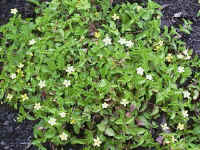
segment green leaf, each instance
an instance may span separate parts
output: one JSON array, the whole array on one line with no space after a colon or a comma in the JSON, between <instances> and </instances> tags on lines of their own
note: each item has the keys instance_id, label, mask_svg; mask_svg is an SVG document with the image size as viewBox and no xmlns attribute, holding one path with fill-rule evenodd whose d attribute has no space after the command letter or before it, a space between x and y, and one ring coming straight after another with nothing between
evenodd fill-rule
<instances>
[{"instance_id":1,"label":"green leaf","mask_svg":"<svg viewBox=\"0 0 200 150\"><path fill-rule=\"evenodd\" d=\"M71 140L71 144L79 144L83 145L88 143L87 140L88 139L78 139L74 137L72 137Z\"/></svg>"},{"instance_id":2,"label":"green leaf","mask_svg":"<svg viewBox=\"0 0 200 150\"><path fill-rule=\"evenodd\" d=\"M38 0L26 0L29 2L34 4L38 6L40 6L40 4Z\"/></svg>"},{"instance_id":3,"label":"green leaf","mask_svg":"<svg viewBox=\"0 0 200 150\"><path fill-rule=\"evenodd\" d=\"M27 112L26 117L27 119L32 120L37 120L35 118L28 113Z\"/></svg>"},{"instance_id":4,"label":"green leaf","mask_svg":"<svg viewBox=\"0 0 200 150\"><path fill-rule=\"evenodd\" d=\"M157 106L156 105L153 109L153 113L152 111L151 116L154 116L159 113L159 107Z\"/></svg>"},{"instance_id":5,"label":"green leaf","mask_svg":"<svg viewBox=\"0 0 200 150\"><path fill-rule=\"evenodd\" d=\"M38 146L39 149L42 150L47 150L42 144L41 145L42 141L41 139L36 139L38 140L33 140L32 144Z\"/></svg>"},{"instance_id":6,"label":"green leaf","mask_svg":"<svg viewBox=\"0 0 200 150\"><path fill-rule=\"evenodd\" d=\"M200 16L200 9L197 14L197 18L198 17Z\"/></svg>"},{"instance_id":7,"label":"green leaf","mask_svg":"<svg viewBox=\"0 0 200 150\"><path fill-rule=\"evenodd\" d=\"M194 133L192 134L199 135L200 133L200 129L199 125L195 127L192 132Z\"/></svg>"},{"instance_id":8,"label":"green leaf","mask_svg":"<svg viewBox=\"0 0 200 150\"><path fill-rule=\"evenodd\" d=\"M3 98L4 94L4 90L2 89L0 89L0 100Z\"/></svg>"},{"instance_id":9,"label":"green leaf","mask_svg":"<svg viewBox=\"0 0 200 150\"><path fill-rule=\"evenodd\" d=\"M101 122L101 123L97 125L98 129L102 132L104 132L106 127L106 124L103 122Z\"/></svg>"},{"instance_id":10,"label":"green leaf","mask_svg":"<svg viewBox=\"0 0 200 150\"><path fill-rule=\"evenodd\" d=\"M106 86L107 85L107 81L104 79L102 79L99 84L99 88L100 86L101 88Z\"/></svg>"},{"instance_id":11,"label":"green leaf","mask_svg":"<svg viewBox=\"0 0 200 150\"><path fill-rule=\"evenodd\" d=\"M108 128L105 130L105 134L109 136L115 136L115 133L113 129L112 128Z\"/></svg>"},{"instance_id":12,"label":"green leaf","mask_svg":"<svg viewBox=\"0 0 200 150\"><path fill-rule=\"evenodd\" d=\"M73 127L76 134L79 134L80 132L80 127L79 126L75 124Z\"/></svg>"},{"instance_id":13,"label":"green leaf","mask_svg":"<svg viewBox=\"0 0 200 150\"><path fill-rule=\"evenodd\" d=\"M121 118L117 120L114 122L118 125L120 125L124 124L123 119Z\"/></svg>"},{"instance_id":14,"label":"green leaf","mask_svg":"<svg viewBox=\"0 0 200 150\"><path fill-rule=\"evenodd\" d=\"M47 130L45 134L45 137L51 139L49 138L53 138L56 134L56 130L53 128L51 128Z\"/></svg>"},{"instance_id":15,"label":"green leaf","mask_svg":"<svg viewBox=\"0 0 200 150\"><path fill-rule=\"evenodd\" d=\"M86 10L90 8L91 7L89 1L87 0L82 0L78 1L78 4L76 5L77 9L84 10Z\"/></svg>"},{"instance_id":16,"label":"green leaf","mask_svg":"<svg viewBox=\"0 0 200 150\"><path fill-rule=\"evenodd\" d=\"M129 127L126 129L126 133L129 134L136 136L134 135L140 135L144 134L146 130L143 128L133 127Z\"/></svg>"},{"instance_id":17,"label":"green leaf","mask_svg":"<svg viewBox=\"0 0 200 150\"><path fill-rule=\"evenodd\" d=\"M143 116L139 116L137 119L137 121L139 126L143 126L147 128L150 128L151 127L151 123L149 123L149 121Z\"/></svg>"},{"instance_id":18,"label":"green leaf","mask_svg":"<svg viewBox=\"0 0 200 150\"><path fill-rule=\"evenodd\" d=\"M136 117L133 117L127 121L126 124L130 124L134 122L135 118Z\"/></svg>"}]
</instances>

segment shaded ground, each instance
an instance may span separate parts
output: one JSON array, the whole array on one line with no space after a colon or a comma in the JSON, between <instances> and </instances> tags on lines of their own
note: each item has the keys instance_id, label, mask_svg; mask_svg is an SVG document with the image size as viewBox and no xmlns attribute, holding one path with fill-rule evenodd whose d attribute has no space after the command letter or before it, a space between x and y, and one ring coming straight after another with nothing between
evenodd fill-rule
<instances>
[{"instance_id":1,"label":"shaded ground","mask_svg":"<svg viewBox=\"0 0 200 150\"><path fill-rule=\"evenodd\" d=\"M157 2L163 7L162 11L163 15L161 24L162 23L161 27L163 27L165 25L169 26L167 27L173 26L178 27L179 24L182 23L182 18L192 21L192 30L191 34L181 34L182 37L180 38L183 40L187 43L188 48L192 48L196 54L200 55L200 17L197 17L198 12L200 9L200 4L198 4L198 0L154 0Z\"/></svg>"},{"instance_id":2,"label":"shaded ground","mask_svg":"<svg viewBox=\"0 0 200 150\"><path fill-rule=\"evenodd\" d=\"M0 25L5 24L9 19L12 15L10 13L10 9L15 8L17 8L20 13L21 15L22 13L22 17L25 18L29 17L33 17L35 16L34 13L34 7L33 5L29 3L24 0L0 0Z\"/></svg>"},{"instance_id":3,"label":"shaded ground","mask_svg":"<svg viewBox=\"0 0 200 150\"><path fill-rule=\"evenodd\" d=\"M6 105L0 105L0 150L38 150L31 145L31 140L33 136L32 133L32 129L34 125L34 122L32 121L28 121L26 120L22 123L21 124L16 122L17 114L17 112L11 109Z\"/></svg>"},{"instance_id":4,"label":"shaded ground","mask_svg":"<svg viewBox=\"0 0 200 150\"><path fill-rule=\"evenodd\" d=\"M187 47L193 49L195 53L200 54L200 17L197 17L197 14L200 8L200 5L198 4L198 0L154 0L162 6L162 11L163 15L161 29L164 25L178 27L178 25L182 23L182 18L192 21L192 30L191 34L185 34L181 33L181 39L187 43ZM0 105L0 150L38 150L29 143L33 137L32 128L34 125L34 121L25 121L21 124L16 122L17 112L10 109L5 105ZM29 17L35 17L34 11L34 5L28 3L24 0L0 0L0 25L4 24L8 21L10 16L11 16L10 11L11 8L17 8L24 18ZM129 1L130 2L144 2L148 0L113 0L113 5L114 5ZM78 150L78 148L76 147L71 148L68 144L64 150ZM135 150L146 150L143 148L138 148ZM51 149L49 145L47 143L47 149ZM39 0L44 1L46 0Z\"/></svg>"}]
</instances>

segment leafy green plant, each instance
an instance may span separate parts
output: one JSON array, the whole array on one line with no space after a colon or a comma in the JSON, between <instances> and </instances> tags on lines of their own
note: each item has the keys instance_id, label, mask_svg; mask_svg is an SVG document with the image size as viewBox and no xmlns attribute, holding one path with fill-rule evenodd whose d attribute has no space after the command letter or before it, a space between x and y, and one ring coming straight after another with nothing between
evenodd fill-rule
<instances>
[{"instance_id":1,"label":"leafy green plant","mask_svg":"<svg viewBox=\"0 0 200 150\"><path fill-rule=\"evenodd\" d=\"M132 4L128 3L118 5L111 9L110 3L106 0L93 3L88 0L53 0L44 7L35 20L22 20L20 14L15 14L8 23L0 28L3 35L0 48L0 60L3 65L0 77L1 97L5 102L12 105L19 110L18 122L25 119L38 120L34 128L34 139L33 144L42 149L46 149L42 144L48 141L56 145L64 145L68 143L84 145L84 150L102 149L111 150L133 149L140 146L144 148L151 147L158 149L199 149L198 125L199 121L198 113L199 83L199 74L195 73L192 83L184 88L183 86L192 74L191 66L198 68L199 64L197 58L191 60L191 51L186 49L185 43L176 38L178 34L174 28L170 29L165 28L161 34L160 27L160 16L159 5L149 0L146 7L140 6L136 3ZM153 136L153 131L156 131L156 137ZM96 6L102 7L97 10Z\"/></svg>"}]
</instances>

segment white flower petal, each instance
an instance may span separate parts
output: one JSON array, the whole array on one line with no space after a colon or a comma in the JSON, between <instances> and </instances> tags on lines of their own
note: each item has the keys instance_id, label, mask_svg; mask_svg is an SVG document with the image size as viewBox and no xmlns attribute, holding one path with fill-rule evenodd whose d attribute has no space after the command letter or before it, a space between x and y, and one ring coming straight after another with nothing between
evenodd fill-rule
<instances>
[{"instance_id":1,"label":"white flower petal","mask_svg":"<svg viewBox=\"0 0 200 150\"><path fill-rule=\"evenodd\" d=\"M105 46L110 45L112 44L111 39L112 38L107 37L103 39L104 44Z\"/></svg>"},{"instance_id":2,"label":"white flower petal","mask_svg":"<svg viewBox=\"0 0 200 150\"><path fill-rule=\"evenodd\" d=\"M141 67L140 67L136 69L138 75L143 75L144 71L145 70Z\"/></svg>"}]
</instances>

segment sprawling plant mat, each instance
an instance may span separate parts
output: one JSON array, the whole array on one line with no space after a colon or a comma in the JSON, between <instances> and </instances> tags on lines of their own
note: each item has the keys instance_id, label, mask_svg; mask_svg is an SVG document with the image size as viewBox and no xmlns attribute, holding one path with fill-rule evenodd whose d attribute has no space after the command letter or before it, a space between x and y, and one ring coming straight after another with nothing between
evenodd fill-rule
<instances>
[{"instance_id":1,"label":"sprawling plant mat","mask_svg":"<svg viewBox=\"0 0 200 150\"><path fill-rule=\"evenodd\" d=\"M41 7L37 7L35 20L22 20L18 9L11 8L13 16L8 23L0 28L2 35L0 48L1 72L0 78L1 82L1 97L3 103L7 103L17 109L19 114L16 120L20 122L26 119L34 121L27 124L31 126L35 123L33 144L40 149L49 149L62 148L68 149L65 145L78 145L83 150L105 149L199 149L198 125L199 121L199 61L197 56L193 53L192 48L198 53L198 14L199 6L196 1L185 1L181 0L174 2L158 1L162 7L151 1L145 1L145 4L121 1L89 1L85 0L59 1L55 0L50 3L43 3ZM35 149L29 144L32 135L27 140L19 139L25 143L24 149ZM5 138L0 143L6 149L13 148L5 144ZM9 122L4 119L3 124L4 129ZM161 17L160 9L165 16ZM36 6L40 3L32 1ZM27 134L31 134L30 129Z\"/></svg>"}]
</instances>

